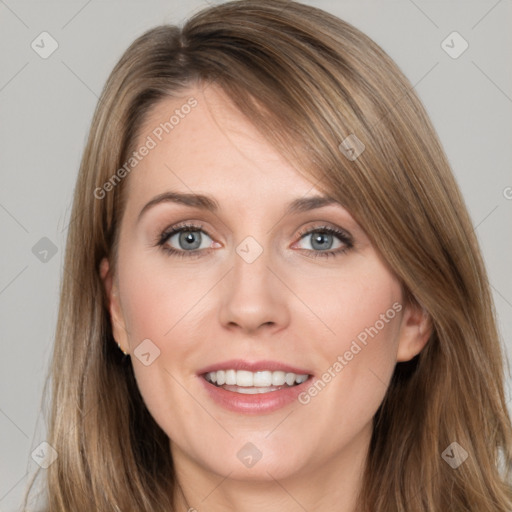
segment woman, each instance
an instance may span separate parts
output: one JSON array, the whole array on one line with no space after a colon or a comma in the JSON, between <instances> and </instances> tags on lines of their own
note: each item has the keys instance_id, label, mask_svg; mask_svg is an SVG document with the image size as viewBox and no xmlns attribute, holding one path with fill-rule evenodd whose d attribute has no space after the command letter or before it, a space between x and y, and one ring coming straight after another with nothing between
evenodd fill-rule
<instances>
[{"instance_id":1,"label":"woman","mask_svg":"<svg viewBox=\"0 0 512 512\"><path fill-rule=\"evenodd\" d=\"M68 240L52 375L52 406L48 440L59 456L48 468L48 511L280 510L393 511L510 511L511 426L504 397L502 359L487 277L468 214L432 125L408 81L381 48L354 27L320 10L294 2L251 0L215 6L196 15L183 27L159 26L135 40L115 67L98 103L78 179Z\"/></svg>"}]
</instances>

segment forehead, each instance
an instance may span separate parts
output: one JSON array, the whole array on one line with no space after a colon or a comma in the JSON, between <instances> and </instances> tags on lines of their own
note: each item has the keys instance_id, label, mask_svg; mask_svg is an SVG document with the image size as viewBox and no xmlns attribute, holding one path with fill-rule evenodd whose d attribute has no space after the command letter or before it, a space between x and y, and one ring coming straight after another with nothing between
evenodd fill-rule
<instances>
[{"instance_id":1,"label":"forehead","mask_svg":"<svg viewBox=\"0 0 512 512\"><path fill-rule=\"evenodd\" d=\"M266 140L247 118L234 107L221 89L213 86L198 86L181 92L177 97L163 99L153 107L142 126L135 147L140 159L131 172L128 181L129 196L147 196L171 189L187 192L205 192L218 197L228 194L243 204L256 196L286 200L285 196L298 196L315 191L313 178L298 170Z\"/></svg>"}]
</instances>

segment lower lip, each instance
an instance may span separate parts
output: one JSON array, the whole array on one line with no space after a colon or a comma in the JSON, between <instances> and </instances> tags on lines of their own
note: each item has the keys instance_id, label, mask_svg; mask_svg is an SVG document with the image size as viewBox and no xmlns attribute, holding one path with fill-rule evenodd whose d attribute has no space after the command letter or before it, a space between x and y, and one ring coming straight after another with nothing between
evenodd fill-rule
<instances>
[{"instance_id":1,"label":"lower lip","mask_svg":"<svg viewBox=\"0 0 512 512\"><path fill-rule=\"evenodd\" d=\"M301 384L266 393L250 394L243 394L226 390L209 382L204 377L200 376L199 377L209 395L216 403L233 412L249 414L258 414L269 413L280 409L290 404L297 399L298 395L310 384L311 377Z\"/></svg>"}]
</instances>

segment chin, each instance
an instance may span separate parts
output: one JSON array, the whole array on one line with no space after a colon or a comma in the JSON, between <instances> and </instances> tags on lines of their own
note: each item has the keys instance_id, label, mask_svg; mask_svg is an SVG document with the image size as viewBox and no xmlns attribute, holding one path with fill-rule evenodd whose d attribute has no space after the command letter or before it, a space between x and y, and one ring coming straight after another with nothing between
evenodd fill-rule
<instances>
[{"instance_id":1,"label":"chin","mask_svg":"<svg viewBox=\"0 0 512 512\"><path fill-rule=\"evenodd\" d=\"M243 481L271 481L285 479L300 471L302 467L301 463L296 457L292 458L287 457L280 454L273 453L269 450L262 450L258 456L256 451L254 451L254 457L251 461L250 455L246 455L254 448L246 447L236 451L240 453L240 457L235 453L234 457L222 457L220 464L218 458L214 461L204 461L204 465L210 468L211 471L225 477L228 475L230 479ZM257 460L255 458L259 456L262 457Z\"/></svg>"}]
</instances>

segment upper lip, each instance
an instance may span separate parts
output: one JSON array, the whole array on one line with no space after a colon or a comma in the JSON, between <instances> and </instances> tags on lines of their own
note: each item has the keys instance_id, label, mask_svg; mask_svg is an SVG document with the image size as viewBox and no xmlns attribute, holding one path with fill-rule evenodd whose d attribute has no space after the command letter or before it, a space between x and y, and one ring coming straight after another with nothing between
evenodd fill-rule
<instances>
[{"instance_id":1,"label":"upper lip","mask_svg":"<svg viewBox=\"0 0 512 512\"><path fill-rule=\"evenodd\" d=\"M233 359L212 364L199 370L197 375L203 375L207 373L222 370L227 370L231 369L238 370L245 370L253 372L262 371L283 371L289 373L294 373L298 375L312 375L311 371L281 362L268 360L250 361L239 359Z\"/></svg>"}]
</instances>

